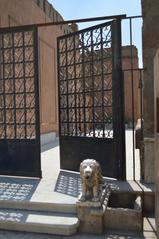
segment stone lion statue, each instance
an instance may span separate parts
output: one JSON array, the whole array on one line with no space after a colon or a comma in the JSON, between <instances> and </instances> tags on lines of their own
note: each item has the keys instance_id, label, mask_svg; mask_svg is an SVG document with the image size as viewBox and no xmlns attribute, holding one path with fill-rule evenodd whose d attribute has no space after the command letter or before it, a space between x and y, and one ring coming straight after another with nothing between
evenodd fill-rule
<instances>
[{"instance_id":1,"label":"stone lion statue","mask_svg":"<svg viewBox=\"0 0 159 239\"><path fill-rule=\"evenodd\" d=\"M101 168L99 163L96 160L92 159L86 159L82 161L80 165L80 173L82 184L82 195L80 196L79 201L83 201L90 200L96 202L97 202L100 200L100 196L102 192L102 189L104 182L101 172Z\"/></svg>"}]
</instances>

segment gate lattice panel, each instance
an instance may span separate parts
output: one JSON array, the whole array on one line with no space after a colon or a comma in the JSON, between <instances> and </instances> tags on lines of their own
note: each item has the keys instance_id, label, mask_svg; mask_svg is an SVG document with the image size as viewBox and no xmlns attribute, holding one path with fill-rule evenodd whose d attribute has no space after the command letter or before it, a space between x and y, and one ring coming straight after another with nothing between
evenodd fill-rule
<instances>
[{"instance_id":1,"label":"gate lattice panel","mask_svg":"<svg viewBox=\"0 0 159 239\"><path fill-rule=\"evenodd\" d=\"M100 162L102 166L103 172L106 176L122 178L125 178L124 167L124 144L123 109L123 101L121 65L120 53L121 49L120 34L120 23L116 21L112 21L104 24L93 27L71 34L64 36L58 38L58 58L59 92L59 110L60 132L60 145L61 167L65 169L78 170L80 162L86 158L94 158ZM121 140L120 145L121 149L119 149L119 137Z\"/></svg>"},{"instance_id":2,"label":"gate lattice panel","mask_svg":"<svg viewBox=\"0 0 159 239\"><path fill-rule=\"evenodd\" d=\"M12 28L0 29L0 153L0 173L3 174L38 177L41 177L40 158L40 133L38 95L38 59L37 32L37 28L33 27L16 27Z\"/></svg>"},{"instance_id":3,"label":"gate lattice panel","mask_svg":"<svg viewBox=\"0 0 159 239\"><path fill-rule=\"evenodd\" d=\"M111 26L105 26L100 28L71 36L60 41L60 83L61 101L60 105L61 113L61 136L82 136L106 138L113 138L112 119L112 62L111 39ZM107 122L111 128L107 127Z\"/></svg>"}]
</instances>

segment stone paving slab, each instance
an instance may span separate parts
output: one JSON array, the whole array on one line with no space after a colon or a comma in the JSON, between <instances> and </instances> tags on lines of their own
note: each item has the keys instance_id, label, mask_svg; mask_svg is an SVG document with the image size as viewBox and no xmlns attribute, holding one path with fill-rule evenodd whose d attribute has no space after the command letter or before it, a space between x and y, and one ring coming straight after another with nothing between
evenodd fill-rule
<instances>
[{"instance_id":1,"label":"stone paving slab","mask_svg":"<svg viewBox=\"0 0 159 239\"><path fill-rule=\"evenodd\" d=\"M42 148L42 161L41 159L43 179L39 179L8 177L0 176L0 198L1 204L7 201L18 201L24 204L28 202L35 203L40 203L57 204L62 206L65 204L66 207L71 208L71 206L74 211L77 198L81 191L81 185L79 176L79 172L69 172L64 170L60 171L59 148L57 141L52 144L48 145ZM150 192L154 191L153 185L149 185L142 184L137 181L120 181L108 179L105 178L107 182L109 182L113 190L124 192L131 192L135 193Z\"/></svg>"},{"instance_id":2,"label":"stone paving slab","mask_svg":"<svg viewBox=\"0 0 159 239\"><path fill-rule=\"evenodd\" d=\"M126 235L121 232L117 234L113 233L114 232L106 234L105 234L101 236L91 235L86 234L84 235L76 235L70 236L64 237L66 236L61 236L45 234L36 233L20 232L10 231L0 230L0 239L39 239L145 239L157 239L157 237L155 233L151 232L147 233L146 231L143 235Z\"/></svg>"},{"instance_id":3,"label":"stone paving slab","mask_svg":"<svg viewBox=\"0 0 159 239\"><path fill-rule=\"evenodd\" d=\"M0 209L0 228L2 229L11 230L15 230L29 232L46 233L62 235L72 235L77 232L77 227L78 229L79 222L78 218L74 215L70 214L58 213L53 213L34 211L25 210L5 209Z\"/></svg>"},{"instance_id":4,"label":"stone paving slab","mask_svg":"<svg viewBox=\"0 0 159 239\"><path fill-rule=\"evenodd\" d=\"M38 203L53 203L58 205L71 207L75 205L78 195L80 192L79 174L71 171L70 175L66 172L60 170L59 150L58 141L53 144L47 145L42 148L42 169L43 177L41 180L37 179L32 179L9 177L0 177L0 199L1 203L6 201L17 202L23 202L24 204L27 202ZM44 239L54 238L60 239L65 238L61 236L45 235L30 233L25 233L4 231L0 231L0 238L6 239L10 239L14 238L19 239L24 238L33 239L31 238ZM119 190L125 192L129 191L141 193L143 190L141 183L136 182L132 181L122 182L116 180L112 180L108 179L114 189L115 190ZM92 238L96 239L97 238L101 239L108 238L112 239L114 238L118 239L131 238L156 238L155 233L151 230L145 230L145 236L140 237L119 235L120 234L112 235L112 234L100 236L88 235L76 235L72 237L67 237L67 239L71 238L78 239ZM61 182L57 180L61 176L65 176L65 187L62 186L63 190L60 191L58 183L60 184ZM154 190L152 184L150 188L150 186L144 185L144 191L148 191L150 192ZM78 185L78 189L77 191L76 182ZM76 190L72 190L73 187Z\"/></svg>"}]
</instances>

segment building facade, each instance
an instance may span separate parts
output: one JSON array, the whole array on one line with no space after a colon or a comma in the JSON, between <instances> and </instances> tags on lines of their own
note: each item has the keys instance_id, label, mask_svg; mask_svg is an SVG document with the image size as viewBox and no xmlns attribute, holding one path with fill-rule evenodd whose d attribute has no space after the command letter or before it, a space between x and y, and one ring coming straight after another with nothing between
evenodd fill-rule
<instances>
[{"instance_id":1,"label":"building facade","mask_svg":"<svg viewBox=\"0 0 159 239\"><path fill-rule=\"evenodd\" d=\"M58 135L58 107L57 64L57 37L61 35L66 34L74 30L77 30L77 28L73 26L63 25L56 25L58 26L40 27L38 30L39 59L39 75L40 97L40 116L41 134L56 132ZM29 1L21 0L0 0L0 27L7 27L43 23L53 21L57 22L59 21L63 21L63 19L59 13L54 9L52 5L45 0L27 0ZM124 72L125 94L125 116L126 122L132 121L132 107L131 82L131 75L130 71L125 70L131 68L130 46L127 46L122 48L122 61ZM139 111L140 101L138 93L134 96L135 110L134 114L135 118L135 122L139 117ZM134 68L138 68L138 56L137 49L133 46L133 64ZM134 93L138 92L139 81L138 77L138 73L134 71Z\"/></svg>"},{"instance_id":2,"label":"building facade","mask_svg":"<svg viewBox=\"0 0 159 239\"><path fill-rule=\"evenodd\" d=\"M57 44L56 40L59 35L65 34L71 31L70 27L66 25L57 25L59 26L39 27L38 32L39 64L39 70L40 102L40 117L41 133L58 132L58 125L57 102L57 64ZM0 27L6 27L26 25L32 24L43 23L53 21L64 21L60 14L56 11L48 1L42 0L7 0L0 0Z\"/></svg>"}]
</instances>

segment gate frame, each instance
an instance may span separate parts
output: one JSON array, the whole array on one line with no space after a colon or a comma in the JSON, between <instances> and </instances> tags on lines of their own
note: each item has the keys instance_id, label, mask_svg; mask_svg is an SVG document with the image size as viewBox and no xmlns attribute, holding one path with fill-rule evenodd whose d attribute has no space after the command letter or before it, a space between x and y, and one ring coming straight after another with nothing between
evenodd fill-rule
<instances>
[{"instance_id":1,"label":"gate frame","mask_svg":"<svg viewBox=\"0 0 159 239\"><path fill-rule=\"evenodd\" d=\"M125 143L125 134L124 111L124 86L122 69L121 56L121 19L117 18L112 20L112 57L112 68L113 66L112 72L112 102L113 106L112 107L113 111L112 115L113 115L113 142L113 148L115 144L115 156L118 160L117 167L117 174L116 178L120 180L126 180L126 166ZM59 108L58 106L59 112L59 129L60 151L60 164L62 169L70 170L63 163L64 159L64 154L61 149L65 143L62 141L61 137L66 141L69 141L71 137L72 139L75 138L80 142L80 139L89 139L93 141L98 138L94 138L75 136L61 136L60 104L60 81L59 60L59 52L57 53L58 63L58 96L59 104L58 102ZM57 50L58 52L60 38L64 38L64 39L68 37L87 30L92 30L109 23L107 22L102 24L96 25L92 27L86 28L76 32L61 36L57 38ZM119 117L114 117L115 113L120 108L121 115L115 114ZM104 138L102 140L108 140L110 139ZM113 92L119 92L115 95ZM71 168L71 170L75 170ZM114 131L116 134L115 136Z\"/></svg>"},{"instance_id":2,"label":"gate frame","mask_svg":"<svg viewBox=\"0 0 159 239\"><path fill-rule=\"evenodd\" d=\"M65 21L51 22L42 22L37 24L33 24L25 25L26 24L17 27L19 28L30 27L42 27L58 25L63 25L77 23L97 21L106 20L118 19L121 20L129 19L130 21L130 37L132 37L132 31L131 20L139 18L143 19L141 15L127 17L126 14L121 14L123 15L114 15L98 17L86 18L69 20ZM135 166L135 147L134 149L135 142L135 138L134 134L135 130L134 125L134 118L133 105L133 101L132 104L132 115L133 133L133 165ZM133 69L132 68L127 70L132 72L134 69L135 71L139 70L141 76L141 73L144 69L145 68ZM141 118L143 118L142 105L142 95L141 98ZM135 181L135 167L133 169L133 178ZM0 28L2 30L7 28L5 27L1 27ZM132 77L132 87L133 85L133 75ZM134 95L132 93L132 99L134 99ZM131 46L132 42L130 39L130 44ZM143 122L142 124L142 132L143 130ZM142 87L140 87L141 89L141 94L142 92ZM6 27L8 28L10 28L11 27ZM132 51L131 54L132 56ZM16 26L15 28L17 28Z\"/></svg>"},{"instance_id":3,"label":"gate frame","mask_svg":"<svg viewBox=\"0 0 159 239\"><path fill-rule=\"evenodd\" d=\"M33 141L33 145L36 150L34 150L34 151L36 155L36 160L34 163L34 167L35 171L34 172L26 171L20 171L4 170L0 170L0 174L2 175L19 176L31 177L40 178L42 177L41 165L40 144L40 119L39 98L39 83L38 54L38 26L36 25L24 25L26 26L22 26L4 27L0 28L0 35L6 34L7 33L12 34L20 32L24 33L28 31L32 31L33 37L33 51L34 57L33 61L34 73L33 80L34 78L34 94L35 100L34 98L35 106L35 138L33 139L14 139L16 138L12 139L3 138L5 139L0 139L0 147L2 143L2 148L7 147L7 148L14 144L13 148L18 148L19 143L22 142L22 143L27 145L29 143L30 145L31 141ZM16 96L16 92L13 92L12 95ZM15 81L15 76L13 76L13 81ZM15 48L13 44L12 49L14 49ZM35 154L32 154L33 158L34 158ZM15 63L13 59L13 61L13 66ZM25 80L25 74L24 76L24 82ZM5 81L5 78L1 80ZM26 92L24 92L24 95L26 95ZM15 108L16 104L15 106L14 104L14 110ZM26 115L26 111L25 109L25 113ZM24 47L24 45L21 46ZM6 122L3 123L6 124ZM24 58L23 61L24 63ZM5 105L4 108L5 110ZM25 126L26 128L26 123Z\"/></svg>"},{"instance_id":4,"label":"gate frame","mask_svg":"<svg viewBox=\"0 0 159 239\"><path fill-rule=\"evenodd\" d=\"M121 20L119 19L115 19L117 20L112 23L117 26L115 27L117 31L113 31L112 43L115 47L112 48L114 57L113 58L114 62L113 66L114 68L112 72L113 76L112 82L114 91L112 92L114 93L113 98L113 104L114 102L113 109L114 110L113 115L115 115L117 111L118 112L122 112L115 117L113 117L114 121L113 123L114 129L115 127L114 133L119 133L116 135L114 135L115 144L115 153L116 157L119 157L118 164L118 177L116 177L120 180L125 180L126 178L126 156L125 135L125 121L124 112L125 114L124 105L124 80L122 68L122 55L121 51L122 47L121 40ZM113 43L116 42L116 44Z\"/></svg>"}]
</instances>

